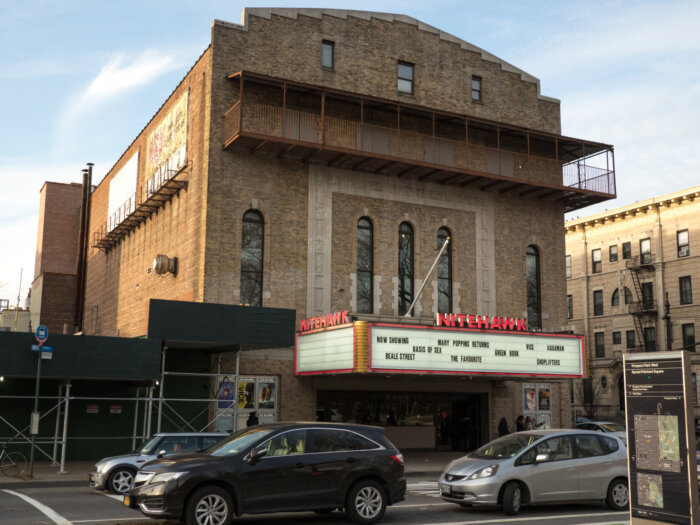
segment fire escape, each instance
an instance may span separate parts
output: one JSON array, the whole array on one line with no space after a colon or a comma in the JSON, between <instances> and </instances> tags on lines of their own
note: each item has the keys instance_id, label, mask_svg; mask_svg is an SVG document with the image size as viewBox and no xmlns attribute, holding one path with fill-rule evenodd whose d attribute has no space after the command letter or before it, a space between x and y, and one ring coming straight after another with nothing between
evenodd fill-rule
<instances>
[{"instance_id":1,"label":"fire escape","mask_svg":"<svg viewBox=\"0 0 700 525\"><path fill-rule=\"evenodd\" d=\"M643 253L627 260L626 266L629 271L634 287L636 300L629 305L629 312L634 319L637 343L635 347L637 351L656 351L656 340L655 333L657 313L657 304L653 296L653 282L643 282L644 278L653 276L655 269L653 262L653 257L651 253ZM649 328L654 328L654 339L647 338L644 331Z\"/></svg>"}]
</instances>

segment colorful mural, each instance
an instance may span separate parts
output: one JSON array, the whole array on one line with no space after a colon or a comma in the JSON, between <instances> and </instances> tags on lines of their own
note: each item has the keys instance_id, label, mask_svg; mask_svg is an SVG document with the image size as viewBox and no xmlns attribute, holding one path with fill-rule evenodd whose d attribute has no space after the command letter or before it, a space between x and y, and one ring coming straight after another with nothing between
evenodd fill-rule
<instances>
[{"instance_id":1,"label":"colorful mural","mask_svg":"<svg viewBox=\"0 0 700 525\"><path fill-rule=\"evenodd\" d=\"M147 197L159 188L187 163L188 108L188 91L180 98L148 138L148 145L146 173L147 181Z\"/></svg>"}]
</instances>

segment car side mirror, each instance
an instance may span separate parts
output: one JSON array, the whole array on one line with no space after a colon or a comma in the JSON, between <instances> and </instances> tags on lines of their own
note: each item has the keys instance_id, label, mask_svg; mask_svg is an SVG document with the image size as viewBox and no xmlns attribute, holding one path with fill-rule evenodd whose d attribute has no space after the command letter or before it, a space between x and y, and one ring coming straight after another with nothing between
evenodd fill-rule
<instances>
[{"instance_id":1,"label":"car side mirror","mask_svg":"<svg viewBox=\"0 0 700 525\"><path fill-rule=\"evenodd\" d=\"M252 449L246 458L246 461L251 465L253 465L263 457L267 455L267 447L261 447L256 449Z\"/></svg>"},{"instance_id":2,"label":"car side mirror","mask_svg":"<svg viewBox=\"0 0 700 525\"><path fill-rule=\"evenodd\" d=\"M160 450L157 455L157 459L158 457L159 459L163 457L167 454L167 451L165 450Z\"/></svg>"},{"instance_id":3,"label":"car side mirror","mask_svg":"<svg viewBox=\"0 0 700 525\"><path fill-rule=\"evenodd\" d=\"M538 454L535 459L535 463L538 463L545 462L549 461L549 455L547 454Z\"/></svg>"}]
</instances>

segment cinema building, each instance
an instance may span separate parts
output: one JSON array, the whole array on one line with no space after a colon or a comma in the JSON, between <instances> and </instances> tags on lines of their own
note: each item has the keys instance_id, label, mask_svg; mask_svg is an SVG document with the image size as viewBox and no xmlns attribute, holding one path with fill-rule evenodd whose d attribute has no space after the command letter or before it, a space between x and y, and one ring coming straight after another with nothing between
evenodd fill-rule
<instances>
[{"instance_id":1,"label":"cinema building","mask_svg":"<svg viewBox=\"0 0 700 525\"><path fill-rule=\"evenodd\" d=\"M428 449L472 447L493 437L502 416L513 430L515 417L523 412L548 426L568 426L571 420L570 378L586 374L582 338L567 336L564 213L615 197L613 146L561 135L559 100L541 95L538 79L477 47L408 16L344 10L244 9L241 25L216 21L211 26L211 43L92 193L83 328L85 334L157 338L163 342L163 371L176 368L193 376L165 377L164 398L175 383L200 395L205 388L215 401L208 414L218 428L241 427L250 411L258 410L262 421L304 419L384 424L399 447Z\"/></svg>"}]
</instances>

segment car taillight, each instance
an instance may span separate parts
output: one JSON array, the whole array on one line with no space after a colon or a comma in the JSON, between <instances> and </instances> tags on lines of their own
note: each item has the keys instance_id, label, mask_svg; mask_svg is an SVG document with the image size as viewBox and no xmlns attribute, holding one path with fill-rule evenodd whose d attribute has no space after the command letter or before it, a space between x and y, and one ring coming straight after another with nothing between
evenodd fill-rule
<instances>
[{"instance_id":1,"label":"car taillight","mask_svg":"<svg viewBox=\"0 0 700 525\"><path fill-rule=\"evenodd\" d=\"M392 459L401 465L405 464L404 463L403 456L401 453L397 453L399 454L392 455L391 458Z\"/></svg>"}]
</instances>

